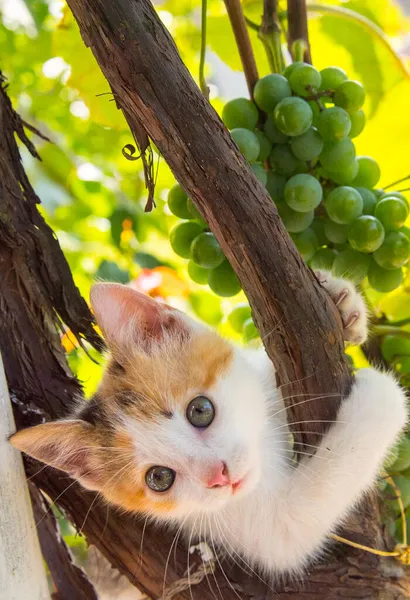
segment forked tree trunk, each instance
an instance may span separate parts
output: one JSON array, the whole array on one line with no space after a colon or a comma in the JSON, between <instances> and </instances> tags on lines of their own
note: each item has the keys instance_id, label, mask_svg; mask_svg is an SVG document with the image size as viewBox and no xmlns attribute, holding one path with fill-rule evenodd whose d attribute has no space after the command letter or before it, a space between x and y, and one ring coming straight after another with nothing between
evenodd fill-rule
<instances>
[{"instance_id":1,"label":"forked tree trunk","mask_svg":"<svg viewBox=\"0 0 410 600\"><path fill-rule=\"evenodd\" d=\"M253 313L286 394L343 395L350 387L350 377L344 360L342 339L336 310L308 268L304 264L279 219L274 206L237 151L214 111L201 95L179 57L172 39L163 27L148 0L68 0L86 42L90 45L136 137L141 140L147 132L167 159L176 176L206 218L238 274L252 306ZM63 415L69 410L79 386L69 373L58 341L57 328L60 318L77 334L99 347L100 343L92 328L92 317L75 287L57 241L36 210L37 199L23 171L13 135L23 130L3 90L0 96L0 319L0 340L18 427ZM132 582L154 599L162 596L163 588L184 577L187 565L187 549L179 543L174 559L172 550L164 585L164 571L173 536L100 504L99 500L63 475L27 459L26 472L68 515L73 522ZM341 555L308 574L304 583L280 584L273 590L248 573L225 565L226 576L218 569L199 584L178 592L174 598L206 600L222 595L224 600L239 598L317 600L348 597L390 600L410 597L410 587L406 578L385 578L383 565L374 556L344 549ZM365 509L350 523L347 535L371 546L383 547L376 502L370 500ZM328 402L310 402L289 407L290 421L322 421L334 418L339 403L332 397ZM77 598L62 588L61 599L96 598L93 589L84 578L64 578L77 585ZM316 438L296 426L295 433L304 443L314 443ZM324 423L309 424L309 431L324 432Z\"/></svg>"}]
</instances>

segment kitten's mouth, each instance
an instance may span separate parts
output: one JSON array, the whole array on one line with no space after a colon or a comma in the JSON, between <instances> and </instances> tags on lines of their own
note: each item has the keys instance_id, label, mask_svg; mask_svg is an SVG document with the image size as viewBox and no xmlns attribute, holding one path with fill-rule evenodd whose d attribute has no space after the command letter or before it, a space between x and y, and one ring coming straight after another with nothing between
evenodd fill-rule
<instances>
[{"instance_id":1,"label":"kitten's mouth","mask_svg":"<svg viewBox=\"0 0 410 600\"><path fill-rule=\"evenodd\" d=\"M247 473L245 476L237 480L231 484L232 489L232 493L235 494L242 488L247 477Z\"/></svg>"}]
</instances>

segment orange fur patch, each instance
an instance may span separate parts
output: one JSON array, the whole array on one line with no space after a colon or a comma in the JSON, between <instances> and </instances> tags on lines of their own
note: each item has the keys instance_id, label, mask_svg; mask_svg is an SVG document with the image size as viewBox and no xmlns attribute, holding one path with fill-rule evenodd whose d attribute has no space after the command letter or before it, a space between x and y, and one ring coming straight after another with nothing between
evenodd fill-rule
<instances>
[{"instance_id":1,"label":"orange fur patch","mask_svg":"<svg viewBox=\"0 0 410 600\"><path fill-rule=\"evenodd\" d=\"M218 335L210 331L194 335L182 344L172 338L162 345L158 345L158 351L151 354L135 351L130 355L124 357L116 354L110 358L98 391L107 411L118 411L118 404L127 393L135 395L140 401L130 402L126 410L138 418L153 418L170 412L182 402L186 402L187 391L194 389L201 393L210 390L220 376L228 369L233 357L232 347ZM117 360L124 369L120 372L114 366Z\"/></svg>"},{"instance_id":2,"label":"orange fur patch","mask_svg":"<svg viewBox=\"0 0 410 600\"><path fill-rule=\"evenodd\" d=\"M170 335L149 354L134 348L125 355L115 351L108 361L100 386L95 397L81 407L73 420L45 424L19 432L10 439L13 444L30 455L80 478L81 482L91 489L96 489L109 501L127 510L156 514L168 514L176 505L166 493L153 498L146 488L145 475L139 467L132 439L119 423L118 414L124 413L137 420L166 418L178 407L190 401L192 392L200 394L212 389L217 380L230 366L233 356L233 350L229 343L211 331L203 331L184 338Z\"/></svg>"}]
</instances>

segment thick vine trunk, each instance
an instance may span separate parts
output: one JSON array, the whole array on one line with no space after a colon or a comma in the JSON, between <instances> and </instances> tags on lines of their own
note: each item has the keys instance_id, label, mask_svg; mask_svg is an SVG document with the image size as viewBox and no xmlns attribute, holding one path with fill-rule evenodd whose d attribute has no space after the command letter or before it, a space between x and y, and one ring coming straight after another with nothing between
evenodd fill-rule
<instances>
[{"instance_id":1,"label":"thick vine trunk","mask_svg":"<svg viewBox=\"0 0 410 600\"><path fill-rule=\"evenodd\" d=\"M351 380L343 357L343 346L337 314L328 298L302 260L281 223L274 206L238 152L214 111L201 95L179 57L174 44L147 0L68 0L86 41L92 48L137 139L141 139L141 125L159 147L181 183L206 218L238 274L252 306L253 313L286 394L344 395ZM18 427L65 415L79 386L68 371L55 330L59 317L76 333L98 346L100 342L92 328L92 317L76 289L57 242L36 209L36 197L22 169L13 133L22 129L3 90L0 96L0 279L0 340ZM29 460L25 462L28 475L69 515L75 525L137 586L155 599L161 595L164 587L184 576L187 564L187 549L178 543L175 562L172 555L164 583L165 564L171 549L172 536L104 505L65 476ZM309 574L304 583L278 586L274 592L254 577L226 566L227 576L219 571L191 589L181 590L175 598L207 600L219 595L217 582L224 600L236 598L319 600L335 598L376 598L386 600L410 597L407 579L385 579L378 559L351 551ZM293 421L333 419L339 402L331 398L288 407ZM363 513L351 524L349 535L376 547L382 544L377 515ZM93 598L93 590L76 577L77 595L71 599ZM294 429L305 443L315 443L301 426ZM316 432L322 432L325 424L316 422Z\"/></svg>"},{"instance_id":2,"label":"thick vine trunk","mask_svg":"<svg viewBox=\"0 0 410 600\"><path fill-rule=\"evenodd\" d=\"M300 420L333 420L342 394L349 390L350 376L345 359L339 318L335 308L311 271L307 268L286 231L270 198L262 184L256 179L215 112L198 88L180 58L173 40L159 19L149 0L68 0L86 44L90 46L113 91L117 105L122 108L135 138L139 138L141 125L158 147L179 181L206 219L238 275L252 307L254 317L268 353L276 368L278 381L284 388L284 396L289 397L303 394L330 395L326 402L321 399L301 405L290 401L289 406L299 440L313 445L317 440L313 434L304 432ZM318 422L309 424L308 430L323 432L327 425Z\"/></svg>"}]
</instances>

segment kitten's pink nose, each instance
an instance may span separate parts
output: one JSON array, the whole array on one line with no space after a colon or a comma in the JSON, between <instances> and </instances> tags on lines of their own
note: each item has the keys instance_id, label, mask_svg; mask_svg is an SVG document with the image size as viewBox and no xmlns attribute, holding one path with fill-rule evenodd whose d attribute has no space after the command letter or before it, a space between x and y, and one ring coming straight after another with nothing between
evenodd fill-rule
<instances>
[{"instance_id":1,"label":"kitten's pink nose","mask_svg":"<svg viewBox=\"0 0 410 600\"><path fill-rule=\"evenodd\" d=\"M209 472L207 476L206 483L206 488L213 488L224 487L230 485L230 481L228 468L225 462L220 461L220 462L213 466Z\"/></svg>"}]
</instances>

